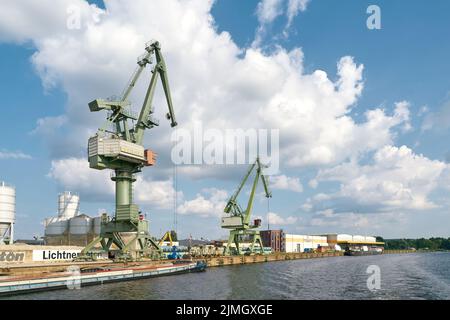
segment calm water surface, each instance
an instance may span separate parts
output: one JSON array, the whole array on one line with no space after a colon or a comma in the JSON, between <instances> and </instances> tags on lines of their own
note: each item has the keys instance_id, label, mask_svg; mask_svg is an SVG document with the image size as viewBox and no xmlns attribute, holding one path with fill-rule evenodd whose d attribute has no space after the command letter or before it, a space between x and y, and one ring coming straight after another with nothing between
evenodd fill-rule
<instances>
[{"instance_id":1,"label":"calm water surface","mask_svg":"<svg viewBox=\"0 0 450 320\"><path fill-rule=\"evenodd\" d=\"M7 298L10 299L180 299L340 299L450 299L450 253L420 253L416 254L383 255L360 257L335 257L316 259L284 261L258 264L210 268L205 272L164 277L86 287L76 290L61 290L29 294ZM369 276L366 272L369 265L378 265L381 271L381 289L373 292L367 288L367 280Z\"/></svg>"}]
</instances>

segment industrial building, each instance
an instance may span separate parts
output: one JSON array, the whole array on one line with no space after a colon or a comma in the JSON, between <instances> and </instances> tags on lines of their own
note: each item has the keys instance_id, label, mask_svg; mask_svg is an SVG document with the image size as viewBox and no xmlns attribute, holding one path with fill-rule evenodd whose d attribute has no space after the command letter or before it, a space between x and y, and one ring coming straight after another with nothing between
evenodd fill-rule
<instances>
[{"instance_id":1,"label":"industrial building","mask_svg":"<svg viewBox=\"0 0 450 320\"><path fill-rule=\"evenodd\" d=\"M330 247L334 247L344 250L344 251L352 248L361 247L380 247L384 246L384 242L377 242L376 237L372 236L353 235L345 234L325 234L321 236L327 237L327 241Z\"/></svg>"},{"instance_id":2,"label":"industrial building","mask_svg":"<svg viewBox=\"0 0 450 320\"><path fill-rule=\"evenodd\" d=\"M284 252L285 250L283 238L284 232L283 234L283 230L264 230L259 232L263 243L264 248L265 247L270 247L275 252Z\"/></svg>"},{"instance_id":3,"label":"industrial building","mask_svg":"<svg viewBox=\"0 0 450 320\"><path fill-rule=\"evenodd\" d=\"M291 234L283 234L284 248L285 248L284 252L289 253L298 253L305 252L318 249L320 247L328 247L327 237L325 236L300 235Z\"/></svg>"},{"instance_id":4,"label":"industrial building","mask_svg":"<svg viewBox=\"0 0 450 320\"><path fill-rule=\"evenodd\" d=\"M273 251L277 252L296 253L306 252L314 250L320 250L322 247L330 250L343 251L350 248L364 246L379 247L384 245L384 242L376 242L376 237L370 236L342 234L301 235L283 233L283 230L265 230L260 232L264 247L271 247Z\"/></svg>"},{"instance_id":5,"label":"industrial building","mask_svg":"<svg viewBox=\"0 0 450 320\"><path fill-rule=\"evenodd\" d=\"M80 213L79 207L80 201L79 195L66 191L58 195L58 213L57 217L52 217L45 219L44 223L45 227L45 243L48 245L68 245L85 246L95 238L100 233L101 217L97 217L93 218L85 214Z\"/></svg>"},{"instance_id":6,"label":"industrial building","mask_svg":"<svg viewBox=\"0 0 450 320\"><path fill-rule=\"evenodd\" d=\"M14 240L15 207L16 199L15 188L6 184L5 182L0 182L0 244L12 244Z\"/></svg>"}]
</instances>

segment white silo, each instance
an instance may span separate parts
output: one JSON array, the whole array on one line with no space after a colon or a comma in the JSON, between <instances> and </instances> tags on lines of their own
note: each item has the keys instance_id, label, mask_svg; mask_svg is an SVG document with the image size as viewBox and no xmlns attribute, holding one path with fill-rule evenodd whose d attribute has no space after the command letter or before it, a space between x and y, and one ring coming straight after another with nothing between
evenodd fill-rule
<instances>
[{"instance_id":1,"label":"white silo","mask_svg":"<svg viewBox=\"0 0 450 320\"><path fill-rule=\"evenodd\" d=\"M57 217L53 217L51 218L47 218L45 221L45 235L48 236L62 236L67 230L69 226L69 221L68 219L64 219Z\"/></svg>"},{"instance_id":2,"label":"white silo","mask_svg":"<svg viewBox=\"0 0 450 320\"><path fill-rule=\"evenodd\" d=\"M92 232L92 218L86 215L82 214L83 215L80 215L70 219L69 226L69 231L71 235L86 235Z\"/></svg>"},{"instance_id":3,"label":"white silo","mask_svg":"<svg viewBox=\"0 0 450 320\"><path fill-rule=\"evenodd\" d=\"M80 200L79 196L68 191L64 191L66 192L59 194L58 199L58 217L61 218L69 219L78 215L79 213L79 204Z\"/></svg>"},{"instance_id":4,"label":"white silo","mask_svg":"<svg viewBox=\"0 0 450 320\"><path fill-rule=\"evenodd\" d=\"M101 231L101 227L102 217L94 217L93 220L93 232L95 235L99 235Z\"/></svg>"},{"instance_id":5,"label":"white silo","mask_svg":"<svg viewBox=\"0 0 450 320\"><path fill-rule=\"evenodd\" d=\"M0 243L6 240L11 244L13 243L14 233L15 211L15 189L12 187L5 184L5 182L0 182Z\"/></svg>"}]
</instances>

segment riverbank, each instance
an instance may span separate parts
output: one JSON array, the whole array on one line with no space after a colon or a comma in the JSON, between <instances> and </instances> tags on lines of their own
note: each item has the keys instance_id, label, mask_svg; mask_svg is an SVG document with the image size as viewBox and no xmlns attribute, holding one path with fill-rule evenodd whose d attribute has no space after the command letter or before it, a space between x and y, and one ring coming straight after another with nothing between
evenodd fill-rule
<instances>
[{"instance_id":1,"label":"riverbank","mask_svg":"<svg viewBox=\"0 0 450 320\"><path fill-rule=\"evenodd\" d=\"M208 267L215 267L231 265L248 264L268 262L275 261L281 261L303 259L310 259L343 256L345 253L336 251L337 252L313 253L284 253L280 252L267 255L239 256L231 256L213 257L200 259L196 259L207 263ZM383 254L398 254L415 253L418 251L410 250L385 250Z\"/></svg>"},{"instance_id":2,"label":"riverbank","mask_svg":"<svg viewBox=\"0 0 450 320\"><path fill-rule=\"evenodd\" d=\"M419 251L415 250L399 249L397 250L385 250L384 249L383 254L396 254L413 253L430 252L432 251Z\"/></svg>"},{"instance_id":3,"label":"riverbank","mask_svg":"<svg viewBox=\"0 0 450 320\"><path fill-rule=\"evenodd\" d=\"M232 256L214 257L203 259L199 259L206 262L209 267L224 266L228 265L247 264L268 262L277 261L303 259L321 258L326 257L341 256L344 254L341 252L319 253L280 253L282 252L265 255L241 256Z\"/></svg>"},{"instance_id":4,"label":"riverbank","mask_svg":"<svg viewBox=\"0 0 450 320\"><path fill-rule=\"evenodd\" d=\"M306 259L310 259L332 257L343 256L343 252L308 253L284 253L280 252L267 255L239 256L226 256L192 259L195 261L203 261L207 263L208 267L215 267L233 265L261 263L267 262ZM113 265L119 265L108 260L93 262L67 262L39 263L29 263L18 265L0 265L0 275L25 275L42 274L54 272L63 272L69 267L74 265L81 268L100 267L105 267ZM139 262L121 263L120 265L124 267L129 267L139 265L153 265L161 263L163 261L143 261ZM383 254L401 254L427 252L430 251L398 250L385 250Z\"/></svg>"}]
</instances>

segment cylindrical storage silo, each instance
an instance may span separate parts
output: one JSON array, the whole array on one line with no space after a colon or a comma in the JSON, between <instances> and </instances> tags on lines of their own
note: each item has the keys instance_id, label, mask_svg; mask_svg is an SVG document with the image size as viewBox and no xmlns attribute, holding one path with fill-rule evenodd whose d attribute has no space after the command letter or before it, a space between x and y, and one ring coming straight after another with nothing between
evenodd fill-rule
<instances>
[{"instance_id":1,"label":"cylindrical storage silo","mask_svg":"<svg viewBox=\"0 0 450 320\"><path fill-rule=\"evenodd\" d=\"M66 192L59 194L58 199L58 216L61 218L65 218L69 219L78 215L79 211L79 200L80 200L79 196L68 191L64 191Z\"/></svg>"},{"instance_id":2,"label":"cylindrical storage silo","mask_svg":"<svg viewBox=\"0 0 450 320\"><path fill-rule=\"evenodd\" d=\"M7 186L4 182L0 182L0 240L5 238L9 238L12 244L12 232L11 228L14 223L15 219L15 190L12 186Z\"/></svg>"},{"instance_id":3,"label":"cylindrical storage silo","mask_svg":"<svg viewBox=\"0 0 450 320\"><path fill-rule=\"evenodd\" d=\"M44 227L47 228L47 226L54 220L52 219L56 219L53 217L48 217L50 218L45 218L44 221Z\"/></svg>"},{"instance_id":4,"label":"cylindrical storage silo","mask_svg":"<svg viewBox=\"0 0 450 320\"><path fill-rule=\"evenodd\" d=\"M101 230L101 225L102 217L97 217L93 218L93 231L95 235L99 235Z\"/></svg>"},{"instance_id":5,"label":"cylindrical storage silo","mask_svg":"<svg viewBox=\"0 0 450 320\"><path fill-rule=\"evenodd\" d=\"M55 218L47 218L45 221L45 235L48 236L60 236L64 234L67 230L69 225L69 220L60 218L53 217Z\"/></svg>"},{"instance_id":6,"label":"cylindrical storage silo","mask_svg":"<svg viewBox=\"0 0 450 320\"><path fill-rule=\"evenodd\" d=\"M91 232L92 232L92 218L89 217L85 215L80 215L70 219L69 228L69 233L72 235L85 235Z\"/></svg>"}]
</instances>

